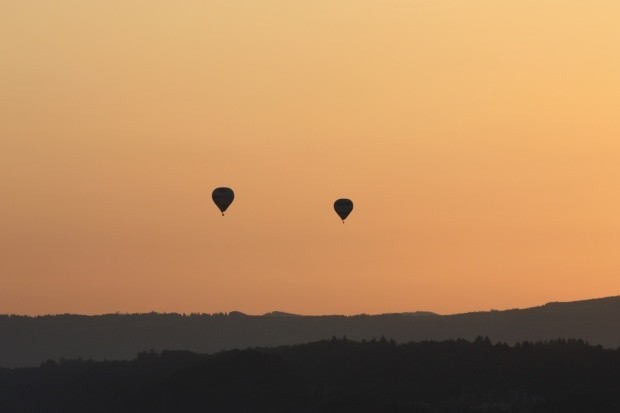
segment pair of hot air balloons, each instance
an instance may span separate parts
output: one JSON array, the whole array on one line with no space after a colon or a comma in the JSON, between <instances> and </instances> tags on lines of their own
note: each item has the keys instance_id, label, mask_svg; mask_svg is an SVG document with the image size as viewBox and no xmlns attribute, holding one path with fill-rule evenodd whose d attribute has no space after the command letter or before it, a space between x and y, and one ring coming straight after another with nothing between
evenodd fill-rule
<instances>
[{"instance_id":1,"label":"pair of hot air balloons","mask_svg":"<svg viewBox=\"0 0 620 413\"><path fill-rule=\"evenodd\" d=\"M228 208L232 203L234 199L234 191L227 187L220 187L213 189L212 198L217 207L219 208L223 215ZM334 209L343 222L343 224L353 209L353 201L343 198L335 201L334 205Z\"/></svg>"}]
</instances>

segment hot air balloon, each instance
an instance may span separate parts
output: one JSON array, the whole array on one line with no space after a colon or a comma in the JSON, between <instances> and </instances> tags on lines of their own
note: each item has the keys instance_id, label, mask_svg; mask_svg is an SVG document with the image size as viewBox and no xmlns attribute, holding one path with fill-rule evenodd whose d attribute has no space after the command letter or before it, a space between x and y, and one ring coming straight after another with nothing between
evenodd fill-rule
<instances>
[{"instance_id":1,"label":"hot air balloon","mask_svg":"<svg viewBox=\"0 0 620 413\"><path fill-rule=\"evenodd\" d=\"M342 220L344 224L345 220L352 211L353 209L353 203L351 200L347 199L337 199L334 204L334 208L336 212Z\"/></svg>"},{"instance_id":2,"label":"hot air balloon","mask_svg":"<svg viewBox=\"0 0 620 413\"><path fill-rule=\"evenodd\" d=\"M232 189L225 187L219 187L214 189L212 193L212 198L217 207L219 208L222 213L222 217L227 209L232 203L234 199L234 193Z\"/></svg>"}]
</instances>

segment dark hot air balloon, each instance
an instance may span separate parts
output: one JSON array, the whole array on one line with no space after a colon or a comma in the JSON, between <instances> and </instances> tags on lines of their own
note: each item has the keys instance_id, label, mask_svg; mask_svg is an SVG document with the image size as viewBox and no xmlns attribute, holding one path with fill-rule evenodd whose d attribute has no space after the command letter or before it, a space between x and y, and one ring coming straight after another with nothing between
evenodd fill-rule
<instances>
[{"instance_id":1,"label":"dark hot air balloon","mask_svg":"<svg viewBox=\"0 0 620 413\"><path fill-rule=\"evenodd\" d=\"M344 224L345 220L352 211L353 209L353 203L351 200L347 199L337 199L334 204L334 208L336 212L342 220Z\"/></svg>"},{"instance_id":2,"label":"dark hot air balloon","mask_svg":"<svg viewBox=\"0 0 620 413\"><path fill-rule=\"evenodd\" d=\"M219 187L214 189L212 193L212 198L215 203L222 213L223 216L227 209L232 203L234 199L234 193L232 189L225 187Z\"/></svg>"}]
</instances>

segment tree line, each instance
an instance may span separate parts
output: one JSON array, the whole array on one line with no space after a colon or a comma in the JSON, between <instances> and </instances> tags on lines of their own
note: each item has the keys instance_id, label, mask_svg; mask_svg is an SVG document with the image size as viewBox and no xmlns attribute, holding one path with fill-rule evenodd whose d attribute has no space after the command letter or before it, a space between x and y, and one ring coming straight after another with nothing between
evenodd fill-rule
<instances>
[{"instance_id":1,"label":"tree line","mask_svg":"<svg viewBox=\"0 0 620 413\"><path fill-rule=\"evenodd\" d=\"M458 340L411 342L400 344L384 338L358 341L335 338L301 345L226 351L208 355L182 351L141 352L132 361L50 360L35 368L0 369L0 411L7 412L352 412L620 412L620 395L618 384L620 373L620 349L605 349L577 339L523 342L512 345L491 342L488 337L479 337L472 341Z\"/></svg>"}]
</instances>

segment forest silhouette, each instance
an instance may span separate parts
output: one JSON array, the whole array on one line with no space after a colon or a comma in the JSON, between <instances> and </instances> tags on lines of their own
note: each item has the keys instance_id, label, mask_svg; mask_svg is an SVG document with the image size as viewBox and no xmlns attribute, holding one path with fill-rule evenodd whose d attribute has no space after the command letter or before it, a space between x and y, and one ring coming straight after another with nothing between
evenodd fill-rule
<instances>
[{"instance_id":1,"label":"forest silhouette","mask_svg":"<svg viewBox=\"0 0 620 413\"><path fill-rule=\"evenodd\" d=\"M143 352L131 361L50 360L35 368L0 369L0 412L306 412L593 412L620 412L620 397L617 380L620 375L620 349L613 350L591 345L581 340L555 340L535 343L525 342L511 346L480 337L471 342L465 340L431 341L401 344L382 338L359 342L335 337L329 340L300 345L225 351L210 355L181 351Z\"/></svg>"}]
</instances>

